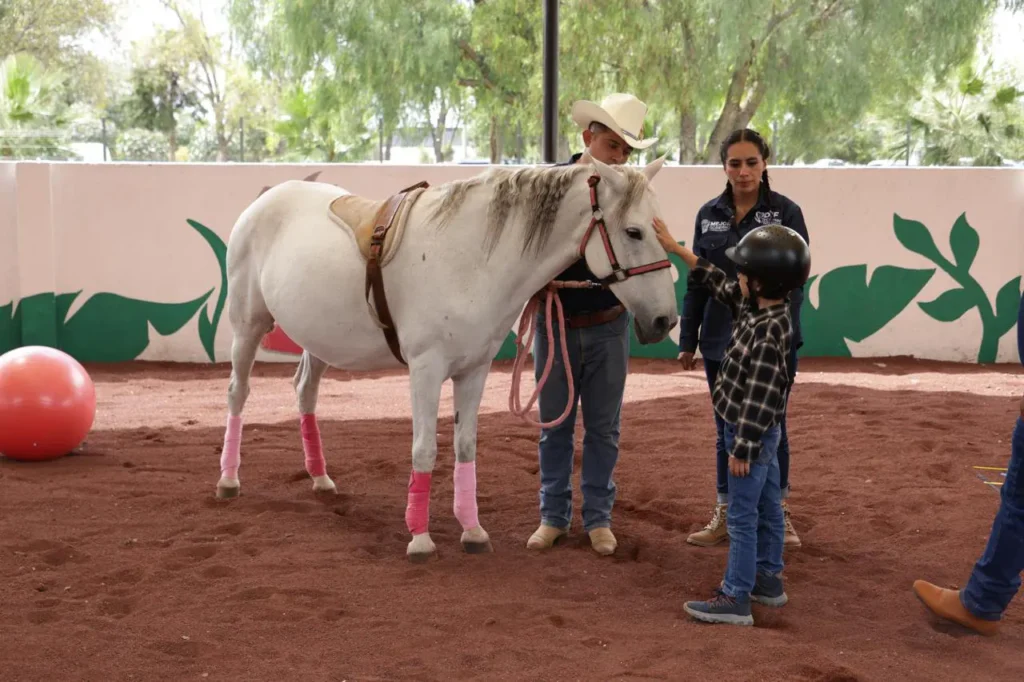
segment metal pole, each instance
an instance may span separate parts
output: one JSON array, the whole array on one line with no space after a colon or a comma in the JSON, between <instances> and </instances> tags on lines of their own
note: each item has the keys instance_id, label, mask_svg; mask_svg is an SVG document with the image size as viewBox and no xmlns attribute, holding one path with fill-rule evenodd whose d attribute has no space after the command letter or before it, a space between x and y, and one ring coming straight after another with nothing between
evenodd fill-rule
<instances>
[{"instance_id":1,"label":"metal pole","mask_svg":"<svg viewBox=\"0 0 1024 682\"><path fill-rule=\"evenodd\" d=\"M239 145L240 161L244 162L244 117L240 117L239 122L240 140Z\"/></svg>"},{"instance_id":2,"label":"metal pole","mask_svg":"<svg viewBox=\"0 0 1024 682\"><path fill-rule=\"evenodd\" d=\"M543 76L543 118L544 126L542 155L544 163L552 163L556 161L558 130L558 43L559 33L558 0L544 0Z\"/></svg>"},{"instance_id":3,"label":"metal pole","mask_svg":"<svg viewBox=\"0 0 1024 682\"><path fill-rule=\"evenodd\" d=\"M105 117L101 119L102 142L103 148L103 159L105 163L108 159L107 158L107 153L108 149L107 144L107 131L106 126L107 120Z\"/></svg>"}]
</instances>

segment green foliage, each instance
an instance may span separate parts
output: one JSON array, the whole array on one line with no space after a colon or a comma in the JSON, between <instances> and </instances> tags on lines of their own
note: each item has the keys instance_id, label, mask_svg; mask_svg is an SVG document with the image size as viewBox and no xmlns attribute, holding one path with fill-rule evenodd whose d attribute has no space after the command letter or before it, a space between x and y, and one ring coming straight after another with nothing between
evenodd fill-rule
<instances>
[{"instance_id":1,"label":"green foliage","mask_svg":"<svg viewBox=\"0 0 1024 682\"><path fill-rule=\"evenodd\" d=\"M953 259L948 259L939 251L928 228L921 223L894 215L894 230L897 238L905 248L928 259L949 275L957 286L948 290L931 301L918 303L919 307L932 318L942 322L954 322L976 307L982 323L983 331L977 362L995 362L999 340L1016 324L1021 277L1014 278L1004 284L996 295L995 306L991 304L985 291L970 272L979 248L980 239L978 233L968 222L965 214L960 214L950 231L949 244Z\"/></svg>"},{"instance_id":2,"label":"green foliage","mask_svg":"<svg viewBox=\"0 0 1024 682\"><path fill-rule=\"evenodd\" d=\"M924 140L922 163L926 165L961 165L963 160L971 165L982 166L999 166L1004 159L1019 160L1024 158L1024 90L1018 89L1012 75L996 73L990 62L979 71L969 62L960 67L953 82L933 95L923 99L911 112L915 133Z\"/></svg>"},{"instance_id":3,"label":"green foliage","mask_svg":"<svg viewBox=\"0 0 1024 682\"><path fill-rule=\"evenodd\" d=\"M875 269L868 282L866 264L839 267L824 274L818 284L817 307L806 297L801 312L801 324L805 341L800 351L801 356L827 356L852 357L846 340L860 342L879 331L905 309L920 292L934 274L935 268L916 270L884 265ZM808 291L819 276L810 277L806 287Z\"/></svg>"},{"instance_id":4,"label":"green foliage","mask_svg":"<svg viewBox=\"0 0 1024 682\"><path fill-rule=\"evenodd\" d=\"M65 77L62 72L44 66L41 61L26 53L11 54L0 63L0 143L0 158L45 159L66 159L72 156L70 151L65 148L61 134L56 129L65 123L64 115L67 108L62 98Z\"/></svg>"},{"instance_id":5,"label":"green foliage","mask_svg":"<svg viewBox=\"0 0 1024 682\"><path fill-rule=\"evenodd\" d=\"M123 131L117 137L114 147L114 158L121 161L168 161L168 141L165 135L161 132L150 130L135 128Z\"/></svg>"}]
</instances>

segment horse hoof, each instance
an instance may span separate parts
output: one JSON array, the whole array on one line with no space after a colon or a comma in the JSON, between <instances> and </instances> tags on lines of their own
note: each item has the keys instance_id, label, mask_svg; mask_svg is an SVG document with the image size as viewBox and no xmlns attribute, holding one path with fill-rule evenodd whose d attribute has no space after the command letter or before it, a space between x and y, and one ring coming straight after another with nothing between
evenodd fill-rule
<instances>
[{"instance_id":1,"label":"horse hoof","mask_svg":"<svg viewBox=\"0 0 1024 682\"><path fill-rule=\"evenodd\" d=\"M465 552L469 554L483 554L493 552L493 548L489 540L482 542L461 542Z\"/></svg>"},{"instance_id":2,"label":"horse hoof","mask_svg":"<svg viewBox=\"0 0 1024 682\"><path fill-rule=\"evenodd\" d=\"M333 481L328 476L323 476L321 477L315 477L313 484L313 492L319 494L338 494L337 488Z\"/></svg>"},{"instance_id":3,"label":"horse hoof","mask_svg":"<svg viewBox=\"0 0 1024 682\"><path fill-rule=\"evenodd\" d=\"M417 563L424 563L436 555L436 547L426 532L422 534L415 535L407 547L407 555L410 562Z\"/></svg>"},{"instance_id":4,"label":"horse hoof","mask_svg":"<svg viewBox=\"0 0 1024 682\"><path fill-rule=\"evenodd\" d=\"M425 563L436 556L436 552L411 552L407 554L408 559L411 563L420 564Z\"/></svg>"},{"instance_id":5,"label":"horse hoof","mask_svg":"<svg viewBox=\"0 0 1024 682\"><path fill-rule=\"evenodd\" d=\"M226 487L218 486L216 494L217 498L222 499L231 499L239 496L240 492L240 487Z\"/></svg>"}]
</instances>

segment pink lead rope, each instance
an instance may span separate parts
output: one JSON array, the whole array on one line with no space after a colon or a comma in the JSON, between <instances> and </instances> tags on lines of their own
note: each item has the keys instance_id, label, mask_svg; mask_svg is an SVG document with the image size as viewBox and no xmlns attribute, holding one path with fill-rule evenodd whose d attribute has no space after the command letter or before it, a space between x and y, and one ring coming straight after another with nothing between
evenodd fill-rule
<instances>
[{"instance_id":1,"label":"pink lead rope","mask_svg":"<svg viewBox=\"0 0 1024 682\"><path fill-rule=\"evenodd\" d=\"M509 401L510 412L532 425L543 428L551 428L562 423L571 411L575 398L573 381L566 340L564 314L560 298L556 294L557 288L590 288L594 286L592 282L560 281L552 281L542 292L535 293L528 302L521 316L516 342L516 356L514 361ZM546 423L535 420L528 415L550 373L553 361L553 355L550 350L553 343L552 308L553 303L557 309L557 313L561 351L568 387L568 400L564 411L556 420ZM520 390L521 377L527 353L526 349L531 345L535 331L533 321L541 302L542 293L545 297L547 342L549 351L543 372L526 407L521 407Z\"/></svg>"}]
</instances>

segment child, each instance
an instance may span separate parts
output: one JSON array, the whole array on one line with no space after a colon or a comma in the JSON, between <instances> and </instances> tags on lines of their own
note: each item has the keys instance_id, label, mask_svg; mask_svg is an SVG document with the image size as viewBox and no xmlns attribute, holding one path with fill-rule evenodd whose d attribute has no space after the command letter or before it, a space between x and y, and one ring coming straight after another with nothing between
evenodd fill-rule
<instances>
[{"instance_id":1,"label":"child","mask_svg":"<svg viewBox=\"0 0 1024 682\"><path fill-rule=\"evenodd\" d=\"M788 376L787 360L792 340L792 324L786 293L806 283L810 268L810 253L806 242L796 231L778 224L753 229L725 253L737 266L738 282L732 280L720 269L674 241L661 219L655 219L656 234L667 252L679 255L689 266L691 279L706 286L713 296L732 311L733 324L731 337L713 391L714 410L725 421L725 443L729 456L728 532L730 541L729 556L724 579L711 601L685 603L684 610L693 617L704 622L753 625L750 600L771 606L782 606L788 601L781 579L785 522L781 502L780 475L777 454L781 433L779 421L785 410Z\"/></svg>"},{"instance_id":2,"label":"child","mask_svg":"<svg viewBox=\"0 0 1024 682\"><path fill-rule=\"evenodd\" d=\"M943 618L988 636L997 634L1001 617L1021 585L1021 573L1024 569L1024 395L1020 403L1020 415L1017 419L1011 441L1011 456L1006 476L1000 491L1001 500L984 553L976 563L965 589L959 591L944 589L923 580L913 582L913 591L930 611ZM1017 326L1019 359L1024 365L1024 298L1020 300Z\"/></svg>"}]
</instances>

